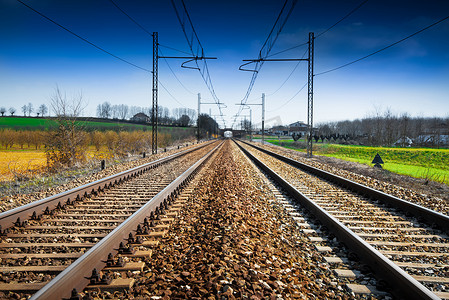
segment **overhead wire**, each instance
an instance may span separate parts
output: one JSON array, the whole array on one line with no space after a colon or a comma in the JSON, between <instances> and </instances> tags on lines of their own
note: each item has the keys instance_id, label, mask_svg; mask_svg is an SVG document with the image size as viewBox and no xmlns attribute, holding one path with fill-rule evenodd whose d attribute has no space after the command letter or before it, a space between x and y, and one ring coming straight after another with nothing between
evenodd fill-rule
<instances>
[{"instance_id":1,"label":"overhead wire","mask_svg":"<svg viewBox=\"0 0 449 300\"><path fill-rule=\"evenodd\" d=\"M153 38L153 34L151 33L144 27L127 13L121 8L112 0L109 0L118 10L126 16L136 25L146 33ZM165 61L169 69L175 78L186 91L192 94L195 94L188 90L185 86L176 75L169 64L166 58L164 56L164 61ZM159 79L158 80L158 81L163 88L169 95L172 99L173 99L183 107L185 108L185 107L177 98L173 96L167 88L161 83ZM167 46L163 46L177 51L184 52ZM163 57L162 51L160 48L158 48L162 55ZM159 46L161 46L160 43Z\"/></svg>"},{"instance_id":2,"label":"overhead wire","mask_svg":"<svg viewBox=\"0 0 449 300\"><path fill-rule=\"evenodd\" d=\"M133 18L117 5L113 0L109 0L114 6L126 16L134 23L145 32L149 35L152 36L154 35L148 31Z\"/></svg>"},{"instance_id":3,"label":"overhead wire","mask_svg":"<svg viewBox=\"0 0 449 300\"><path fill-rule=\"evenodd\" d=\"M213 98L218 107L219 113L224 123L223 113L220 105L220 101L215 91L210 74L208 67L207 60L205 57L204 49L201 43L194 27L186 6L183 0L180 0L181 4L181 8L179 11L174 0L171 0L171 2L179 22L188 44L191 51L191 54L194 58L195 63L199 71L201 76ZM183 18L181 18L180 11L181 10L183 14ZM199 65L198 60L201 60L202 66Z\"/></svg>"},{"instance_id":4,"label":"overhead wire","mask_svg":"<svg viewBox=\"0 0 449 300\"><path fill-rule=\"evenodd\" d=\"M154 35L150 32L133 18L121 8L112 0L109 0L116 8L126 16L134 23L145 32L152 37ZM184 51L168 46L158 43L158 46L173 50L182 53L190 55L191 53Z\"/></svg>"},{"instance_id":5,"label":"overhead wire","mask_svg":"<svg viewBox=\"0 0 449 300\"><path fill-rule=\"evenodd\" d=\"M297 63L291 72L278 89L277 89L272 93L266 95L269 96L273 95L279 91L285 84L290 78L298 67L301 62L301 60L297 62ZM301 59L303 59L307 53L308 51L308 49L306 49L306 50L302 56Z\"/></svg>"},{"instance_id":6,"label":"overhead wire","mask_svg":"<svg viewBox=\"0 0 449 300\"><path fill-rule=\"evenodd\" d=\"M390 48L414 36L438 24L448 19L449 19L449 16L446 17L441 19L429 25L422 29L417 31L412 34L393 43L376 51L369 54L360 58L335 68L330 69L319 73L316 73L315 76L317 76L332 72L348 66L353 64L370 57L381 52Z\"/></svg>"},{"instance_id":7,"label":"overhead wire","mask_svg":"<svg viewBox=\"0 0 449 300\"><path fill-rule=\"evenodd\" d=\"M343 17L331 26L326 29L315 36L315 39L323 35L329 31L333 28L351 15L359 9L370 0L365 0L362 2L353 9ZM285 49L270 55L268 57L274 56L300 47L308 44L308 42L305 42L298 45Z\"/></svg>"},{"instance_id":8,"label":"overhead wire","mask_svg":"<svg viewBox=\"0 0 449 300\"><path fill-rule=\"evenodd\" d=\"M82 37L71 30L62 25L35 9L29 5L20 0L16 0L20 3L49 21L61 28L78 38L94 47L103 52L115 58L132 66L152 74L152 71L145 68L139 66L113 54L110 52ZM177 98L172 95L168 89L164 86L160 80L157 80L162 87L169 95L170 97L183 107L185 107ZM109 1L115 5L118 9L131 19L135 23L140 27L146 32L151 35L151 34L141 26L133 19L121 9L111 0ZM172 71L176 79L179 80L176 76L173 71ZM184 88L186 87L180 82ZM171 69L169 65L170 71Z\"/></svg>"},{"instance_id":9,"label":"overhead wire","mask_svg":"<svg viewBox=\"0 0 449 300\"><path fill-rule=\"evenodd\" d=\"M278 52L272 54L267 56L267 58L270 57L286 52L303 46L308 45L308 42L304 42L304 43L294 46Z\"/></svg>"},{"instance_id":10,"label":"overhead wire","mask_svg":"<svg viewBox=\"0 0 449 300\"><path fill-rule=\"evenodd\" d=\"M29 5L20 0L15 0L17 1L26 7L38 14L42 17L66 31L76 37L87 43L101 51L119 60L143 71L151 73L151 71L150 70L139 66L120 57L106 50L83 37L82 37L71 30L62 25L35 9Z\"/></svg>"},{"instance_id":11,"label":"overhead wire","mask_svg":"<svg viewBox=\"0 0 449 300\"><path fill-rule=\"evenodd\" d=\"M158 78L158 82L162 87L169 95L172 99L174 99L177 103L181 105L182 107L186 108L188 108L183 105L185 104L183 104L175 97L171 94L167 88L163 85L159 79Z\"/></svg>"},{"instance_id":12,"label":"overhead wire","mask_svg":"<svg viewBox=\"0 0 449 300\"><path fill-rule=\"evenodd\" d=\"M263 59L268 57L278 37L291 14L298 0L286 0L283 5L280 11L272 28L259 52L258 58L255 62L254 70L247 70L253 72L250 82L244 97L242 98L240 107L236 115L239 116L243 109L243 105L247 102L249 96L253 88L259 72L264 63ZM235 124L235 119L234 121L231 127Z\"/></svg>"},{"instance_id":13,"label":"overhead wire","mask_svg":"<svg viewBox=\"0 0 449 300\"><path fill-rule=\"evenodd\" d=\"M306 82L292 97L279 107L275 109L271 110L267 110L267 112L272 112L278 110L282 108L295 98L307 85L308 83Z\"/></svg>"},{"instance_id":14,"label":"overhead wire","mask_svg":"<svg viewBox=\"0 0 449 300\"><path fill-rule=\"evenodd\" d=\"M191 53L181 50L171 47L164 45L159 43L159 45L158 43L159 47L163 47L169 49L182 53L189 55L191 55Z\"/></svg>"},{"instance_id":15,"label":"overhead wire","mask_svg":"<svg viewBox=\"0 0 449 300\"><path fill-rule=\"evenodd\" d=\"M189 93L193 95L195 95L195 93L194 93L187 88L180 80L175 73L169 64L167 59L165 58L161 49L159 47L159 51L161 54L169 69L175 78L184 89Z\"/></svg>"},{"instance_id":16,"label":"overhead wire","mask_svg":"<svg viewBox=\"0 0 449 300\"><path fill-rule=\"evenodd\" d=\"M365 0L357 6L347 14L334 24L322 32L318 34L315 38L317 38L323 35L329 31L337 25L347 18L359 9L370 0Z\"/></svg>"},{"instance_id":17,"label":"overhead wire","mask_svg":"<svg viewBox=\"0 0 449 300\"><path fill-rule=\"evenodd\" d=\"M351 15L359 9L370 0L365 0L362 2L353 9L343 17L331 26L322 32L318 34L315 38L320 37L329 31L333 28ZM308 42L305 42L298 45L279 51L270 55L267 55L266 58L274 56L279 54L284 53L289 51L303 46L308 45ZM289 80L293 73L299 65L299 61L293 70L283 83L280 88L279 88L274 92L271 95L275 93L280 90L285 83ZM283 105L279 108L278 109L282 108L283 107L291 101L301 91L302 91L305 86L305 84L298 92ZM255 81L255 77L257 77L257 75L253 75L253 76L252 80L250 84L254 85L253 81ZM241 111L240 109L239 114ZM304 57L305 53L303 56ZM251 88L252 90L252 85Z\"/></svg>"}]
</instances>

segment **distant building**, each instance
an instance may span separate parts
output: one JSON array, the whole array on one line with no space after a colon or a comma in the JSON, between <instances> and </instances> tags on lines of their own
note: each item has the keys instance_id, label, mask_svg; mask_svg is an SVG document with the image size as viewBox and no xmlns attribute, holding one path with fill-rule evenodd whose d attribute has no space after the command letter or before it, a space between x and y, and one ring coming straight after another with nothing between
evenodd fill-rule
<instances>
[{"instance_id":1,"label":"distant building","mask_svg":"<svg viewBox=\"0 0 449 300\"><path fill-rule=\"evenodd\" d=\"M288 135L298 134L302 134L303 136L307 131L308 133L308 125L302 122L302 121L298 121L288 125Z\"/></svg>"},{"instance_id":2,"label":"distant building","mask_svg":"<svg viewBox=\"0 0 449 300\"><path fill-rule=\"evenodd\" d=\"M415 140L415 143L424 146L434 147L437 146L448 146L449 144L449 135L439 134L441 135L435 134L430 134L426 135L422 135L418 136Z\"/></svg>"},{"instance_id":3,"label":"distant building","mask_svg":"<svg viewBox=\"0 0 449 300\"><path fill-rule=\"evenodd\" d=\"M136 113L132 118L131 116L130 121L141 123L149 123L151 120L151 118L145 114L143 113Z\"/></svg>"},{"instance_id":4,"label":"distant building","mask_svg":"<svg viewBox=\"0 0 449 300\"><path fill-rule=\"evenodd\" d=\"M408 137L403 137L399 139L394 143L394 146L409 147L411 147L413 144L413 140Z\"/></svg>"},{"instance_id":5,"label":"distant building","mask_svg":"<svg viewBox=\"0 0 449 300\"><path fill-rule=\"evenodd\" d=\"M445 146L449 145L449 127L447 123L438 123L440 124L435 124L429 128L424 130L423 134L420 135L413 141L417 144L426 146L435 147Z\"/></svg>"},{"instance_id":6,"label":"distant building","mask_svg":"<svg viewBox=\"0 0 449 300\"><path fill-rule=\"evenodd\" d=\"M273 126L272 128L268 129L267 133L270 135L278 135L276 136L284 135L288 135L288 127L284 126L280 125L282 126Z\"/></svg>"},{"instance_id":7,"label":"distant building","mask_svg":"<svg viewBox=\"0 0 449 300\"><path fill-rule=\"evenodd\" d=\"M292 123L287 126L277 125L279 126L273 126L272 128L268 129L267 133L270 135L282 135L286 136L287 135L291 136L294 134L299 134L303 137L309 131L308 129L308 125L302 122L302 121L299 121ZM318 131L316 130L318 129L314 128L314 132Z\"/></svg>"}]
</instances>

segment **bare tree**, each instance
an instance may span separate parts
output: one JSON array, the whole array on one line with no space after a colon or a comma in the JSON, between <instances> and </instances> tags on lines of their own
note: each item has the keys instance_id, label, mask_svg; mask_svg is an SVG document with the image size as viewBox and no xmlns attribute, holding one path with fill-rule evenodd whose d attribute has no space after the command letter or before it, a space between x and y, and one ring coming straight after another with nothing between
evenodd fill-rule
<instances>
[{"instance_id":1,"label":"bare tree","mask_svg":"<svg viewBox=\"0 0 449 300\"><path fill-rule=\"evenodd\" d=\"M407 146L407 139L409 139L410 127L410 115L407 113L403 113L400 118L400 138L401 146L403 147Z\"/></svg>"},{"instance_id":2,"label":"bare tree","mask_svg":"<svg viewBox=\"0 0 449 300\"><path fill-rule=\"evenodd\" d=\"M48 132L47 138L45 142L46 152L49 167L55 168L61 165L71 166L78 161L84 159L86 136L82 131L80 122L77 120L81 115L84 105L82 95L81 93L68 99L65 93L63 94L60 89L56 87L54 94L51 98L51 108L56 117L57 128Z\"/></svg>"},{"instance_id":3,"label":"bare tree","mask_svg":"<svg viewBox=\"0 0 449 300\"><path fill-rule=\"evenodd\" d=\"M197 115L195 110L194 109L184 108L176 108L172 110L172 114L175 120L179 120L183 115L189 116L190 120L188 125L193 125L193 124L197 119Z\"/></svg>"},{"instance_id":4,"label":"bare tree","mask_svg":"<svg viewBox=\"0 0 449 300\"><path fill-rule=\"evenodd\" d=\"M128 105L120 104L122 105L118 105L118 117L123 120L127 118L129 109Z\"/></svg>"},{"instance_id":5,"label":"bare tree","mask_svg":"<svg viewBox=\"0 0 449 300\"><path fill-rule=\"evenodd\" d=\"M383 121L384 127L384 131L382 139L385 140L386 145L390 146L394 143L397 135L395 133L397 126L396 122L397 120L395 116L393 114L390 108L387 108L384 113Z\"/></svg>"},{"instance_id":6,"label":"bare tree","mask_svg":"<svg viewBox=\"0 0 449 300\"><path fill-rule=\"evenodd\" d=\"M6 108L4 107L0 107L0 112L2 117L3 117L6 111Z\"/></svg>"},{"instance_id":7,"label":"bare tree","mask_svg":"<svg viewBox=\"0 0 449 300\"><path fill-rule=\"evenodd\" d=\"M10 107L9 110L10 115L13 116L16 111L17 110L13 107Z\"/></svg>"},{"instance_id":8,"label":"bare tree","mask_svg":"<svg viewBox=\"0 0 449 300\"><path fill-rule=\"evenodd\" d=\"M114 119L118 119L118 105L111 105L111 118Z\"/></svg>"},{"instance_id":9,"label":"bare tree","mask_svg":"<svg viewBox=\"0 0 449 300\"><path fill-rule=\"evenodd\" d=\"M112 114L112 107L110 103L106 101L102 104L102 109L104 118L110 118Z\"/></svg>"},{"instance_id":10,"label":"bare tree","mask_svg":"<svg viewBox=\"0 0 449 300\"><path fill-rule=\"evenodd\" d=\"M47 114L48 110L47 106L44 104L43 104L39 106L38 110L38 114L40 113L42 117L46 114Z\"/></svg>"},{"instance_id":11,"label":"bare tree","mask_svg":"<svg viewBox=\"0 0 449 300\"><path fill-rule=\"evenodd\" d=\"M95 147L97 152L99 151L101 147L105 142L105 135L101 132L97 130L93 131L95 132L91 132L91 145L92 143Z\"/></svg>"},{"instance_id":12,"label":"bare tree","mask_svg":"<svg viewBox=\"0 0 449 300\"><path fill-rule=\"evenodd\" d=\"M128 114L129 108L127 105L121 104L119 105L112 105L111 108L111 115L113 119L121 119L123 120L127 118ZM100 110L103 115L104 112L104 107L105 109L104 102L101 106Z\"/></svg>"},{"instance_id":13,"label":"bare tree","mask_svg":"<svg viewBox=\"0 0 449 300\"><path fill-rule=\"evenodd\" d=\"M103 116L102 106L103 105L99 104L97 106L97 113L96 113L98 118L102 118Z\"/></svg>"},{"instance_id":14,"label":"bare tree","mask_svg":"<svg viewBox=\"0 0 449 300\"><path fill-rule=\"evenodd\" d=\"M186 113L187 115L190 119L189 125L193 125L194 121L197 119L197 115L196 110L192 109L187 109Z\"/></svg>"},{"instance_id":15,"label":"bare tree","mask_svg":"<svg viewBox=\"0 0 449 300\"><path fill-rule=\"evenodd\" d=\"M135 106L131 106L130 109L130 115L132 116L137 115L135 114L142 112L146 112L144 111L146 110L141 107Z\"/></svg>"},{"instance_id":16,"label":"bare tree","mask_svg":"<svg viewBox=\"0 0 449 300\"><path fill-rule=\"evenodd\" d=\"M111 117L112 113L112 107L110 103L106 101L97 106L97 117L107 119Z\"/></svg>"},{"instance_id":17,"label":"bare tree","mask_svg":"<svg viewBox=\"0 0 449 300\"><path fill-rule=\"evenodd\" d=\"M34 110L32 103L30 103L32 102L28 103L27 108L28 116L31 116L31 114Z\"/></svg>"},{"instance_id":18,"label":"bare tree","mask_svg":"<svg viewBox=\"0 0 449 300\"><path fill-rule=\"evenodd\" d=\"M178 123L183 127L187 127L190 121L190 120L189 116L185 115L183 115L178 119Z\"/></svg>"},{"instance_id":19,"label":"bare tree","mask_svg":"<svg viewBox=\"0 0 449 300\"><path fill-rule=\"evenodd\" d=\"M27 112L28 110L28 109L27 105L23 105L21 108L21 109L24 114L25 117Z\"/></svg>"}]
</instances>

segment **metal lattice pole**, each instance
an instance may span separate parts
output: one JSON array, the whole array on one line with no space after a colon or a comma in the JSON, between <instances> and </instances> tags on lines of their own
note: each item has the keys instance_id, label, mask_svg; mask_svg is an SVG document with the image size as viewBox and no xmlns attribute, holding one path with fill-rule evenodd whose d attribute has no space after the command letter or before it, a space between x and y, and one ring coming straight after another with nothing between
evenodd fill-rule
<instances>
[{"instance_id":1,"label":"metal lattice pole","mask_svg":"<svg viewBox=\"0 0 449 300\"><path fill-rule=\"evenodd\" d=\"M158 118L158 32L153 32L153 78L152 101L152 154L157 154L157 148L158 142L157 144Z\"/></svg>"},{"instance_id":2,"label":"metal lattice pole","mask_svg":"<svg viewBox=\"0 0 449 300\"><path fill-rule=\"evenodd\" d=\"M250 125L249 123L250 127L250 140L252 143L253 138L252 137L252 110L250 107Z\"/></svg>"},{"instance_id":3,"label":"metal lattice pole","mask_svg":"<svg viewBox=\"0 0 449 300\"><path fill-rule=\"evenodd\" d=\"M266 94L262 93L262 145L264 145L264 129L265 125L264 127L265 119L265 95Z\"/></svg>"},{"instance_id":4,"label":"metal lattice pole","mask_svg":"<svg viewBox=\"0 0 449 300\"><path fill-rule=\"evenodd\" d=\"M308 55L309 53L308 62L308 112L307 123L309 127L309 133L307 139L307 157L312 158L313 129L313 66L314 44L314 33L310 31L309 36L309 44Z\"/></svg>"},{"instance_id":5,"label":"metal lattice pole","mask_svg":"<svg viewBox=\"0 0 449 300\"><path fill-rule=\"evenodd\" d=\"M200 108L201 104L201 95L202 94L198 93L198 109L197 126L197 140L199 143L200 139L200 122L201 106Z\"/></svg>"}]
</instances>

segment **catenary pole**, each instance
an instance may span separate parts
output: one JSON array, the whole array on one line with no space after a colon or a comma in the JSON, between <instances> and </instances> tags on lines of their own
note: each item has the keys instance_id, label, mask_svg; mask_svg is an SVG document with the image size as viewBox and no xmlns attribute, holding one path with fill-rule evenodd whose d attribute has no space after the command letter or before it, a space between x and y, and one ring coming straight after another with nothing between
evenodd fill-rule
<instances>
[{"instance_id":1,"label":"catenary pole","mask_svg":"<svg viewBox=\"0 0 449 300\"><path fill-rule=\"evenodd\" d=\"M201 110L200 112L201 99L201 95L202 94L198 93L198 110L197 127L197 140L199 143L200 139L200 116Z\"/></svg>"},{"instance_id":2,"label":"catenary pole","mask_svg":"<svg viewBox=\"0 0 449 300\"><path fill-rule=\"evenodd\" d=\"M157 148L158 144L157 142L158 120L158 57L158 32L153 32L153 77L152 100L152 154L157 154Z\"/></svg>"},{"instance_id":3,"label":"catenary pole","mask_svg":"<svg viewBox=\"0 0 449 300\"><path fill-rule=\"evenodd\" d=\"M313 67L314 45L314 33L310 31L309 36L309 44L308 55L309 53L308 62L308 115L307 122L309 129L309 133L307 139L307 158L311 158L313 154L312 152L313 140L313 75Z\"/></svg>"},{"instance_id":4,"label":"catenary pole","mask_svg":"<svg viewBox=\"0 0 449 300\"><path fill-rule=\"evenodd\" d=\"M264 145L264 130L265 114L265 93L262 93L262 145Z\"/></svg>"}]
</instances>

